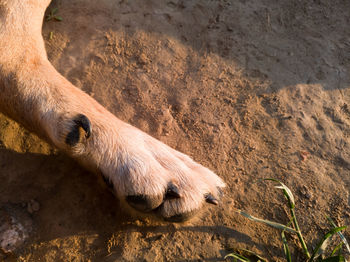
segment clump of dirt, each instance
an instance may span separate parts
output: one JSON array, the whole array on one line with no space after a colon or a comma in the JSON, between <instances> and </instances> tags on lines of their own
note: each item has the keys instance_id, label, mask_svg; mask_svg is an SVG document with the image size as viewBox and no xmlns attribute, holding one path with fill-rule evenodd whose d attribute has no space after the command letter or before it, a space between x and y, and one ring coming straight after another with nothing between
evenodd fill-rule
<instances>
[{"instance_id":1,"label":"clump of dirt","mask_svg":"<svg viewBox=\"0 0 350 262\"><path fill-rule=\"evenodd\" d=\"M284 1L260 0L220 1L176 0L166 1L56 0L49 8L57 7L63 22L45 22L43 31L49 58L58 70L74 84L92 96L121 119L132 124L215 171L228 185L224 199L219 207L209 207L196 221L183 225L164 224L146 220L134 220L120 210L118 201L102 186L96 182L97 178L6 117L0 116L0 202L27 203L34 198L40 205L40 209L31 215L35 225L35 233L28 238L20 252L6 259L26 261L207 261L220 261L233 248L248 248L273 261L284 260L278 231L238 216L232 209L238 208L260 217L287 223L287 210L281 207L284 200L273 188L254 182L258 179L272 177L279 179L292 189L296 196L298 216L307 241L313 245L327 227L324 214L328 214L341 225L350 224L350 148L349 143L350 131L350 2L345 0L325 1ZM297 247L292 250L293 257L303 261Z\"/></svg>"}]
</instances>

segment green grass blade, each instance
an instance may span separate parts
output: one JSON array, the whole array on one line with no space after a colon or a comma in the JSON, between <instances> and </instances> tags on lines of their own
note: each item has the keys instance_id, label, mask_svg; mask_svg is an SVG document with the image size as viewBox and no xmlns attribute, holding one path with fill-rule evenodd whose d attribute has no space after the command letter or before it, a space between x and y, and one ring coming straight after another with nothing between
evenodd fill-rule
<instances>
[{"instance_id":1,"label":"green grass blade","mask_svg":"<svg viewBox=\"0 0 350 262\"><path fill-rule=\"evenodd\" d=\"M302 246L304 252L307 258L310 258L310 254L299 227L295 214L294 210L295 204L295 200L293 195L290 189L284 184L280 181L276 179L271 178L263 179L264 180L266 180L275 182L279 184L280 185L275 187L281 189L282 189L284 195L288 201L290 211L292 216L293 222L294 227L299 240Z\"/></svg>"},{"instance_id":2,"label":"green grass blade","mask_svg":"<svg viewBox=\"0 0 350 262\"><path fill-rule=\"evenodd\" d=\"M275 186L275 188L282 189L284 194L288 201L291 208L294 208L295 206L295 200L294 196L291 191L285 184L278 180L276 179L268 178L266 179L262 179L264 180L271 181L275 182L279 184L279 186Z\"/></svg>"},{"instance_id":3,"label":"green grass blade","mask_svg":"<svg viewBox=\"0 0 350 262\"><path fill-rule=\"evenodd\" d=\"M325 240L320 247L314 257L314 258L318 258L320 255L324 254L329 244L329 242L332 237L331 235L330 237Z\"/></svg>"},{"instance_id":4,"label":"green grass blade","mask_svg":"<svg viewBox=\"0 0 350 262\"><path fill-rule=\"evenodd\" d=\"M58 21L63 21L63 18L60 16L54 16L54 19Z\"/></svg>"},{"instance_id":5,"label":"green grass blade","mask_svg":"<svg viewBox=\"0 0 350 262\"><path fill-rule=\"evenodd\" d=\"M341 255L337 256L335 256L320 260L322 262L345 262L345 258Z\"/></svg>"},{"instance_id":6,"label":"green grass blade","mask_svg":"<svg viewBox=\"0 0 350 262\"><path fill-rule=\"evenodd\" d=\"M309 261L313 261L318 253L321 247L326 240L338 232L347 228L348 227L344 226L342 227L338 227L334 228L325 234L324 236L315 249Z\"/></svg>"},{"instance_id":7,"label":"green grass blade","mask_svg":"<svg viewBox=\"0 0 350 262\"><path fill-rule=\"evenodd\" d=\"M239 261L246 262L250 262L250 261L249 259L242 256L238 254L232 253L231 253L227 255L223 258L225 259L229 257L232 257L239 260Z\"/></svg>"},{"instance_id":8,"label":"green grass blade","mask_svg":"<svg viewBox=\"0 0 350 262\"><path fill-rule=\"evenodd\" d=\"M344 243L342 242L336 246L333 250L331 254L331 256L333 256L339 251L340 252Z\"/></svg>"},{"instance_id":9,"label":"green grass blade","mask_svg":"<svg viewBox=\"0 0 350 262\"><path fill-rule=\"evenodd\" d=\"M285 235L284 231L285 233L284 229L281 234L282 238L282 240L284 252L286 256L287 262L292 262L291 256L287 240L285 236Z\"/></svg>"},{"instance_id":10,"label":"green grass blade","mask_svg":"<svg viewBox=\"0 0 350 262\"><path fill-rule=\"evenodd\" d=\"M51 14L53 15L57 13L58 9L59 8L54 8L52 9L51 10Z\"/></svg>"},{"instance_id":11,"label":"green grass blade","mask_svg":"<svg viewBox=\"0 0 350 262\"><path fill-rule=\"evenodd\" d=\"M246 249L241 249L239 250L243 251L244 255L250 256L251 257L255 259L259 259L257 260L263 262L267 262L267 260L266 259L251 251Z\"/></svg>"},{"instance_id":12,"label":"green grass blade","mask_svg":"<svg viewBox=\"0 0 350 262\"><path fill-rule=\"evenodd\" d=\"M340 237L344 244L347 249L347 250L350 254L350 247L348 242L344 235L340 232L338 232L339 237ZM331 217L327 216L326 217L331 225L335 228L337 227L337 226L333 220L332 221Z\"/></svg>"},{"instance_id":13,"label":"green grass blade","mask_svg":"<svg viewBox=\"0 0 350 262\"><path fill-rule=\"evenodd\" d=\"M293 224L297 232L297 235L301 245L304 253L308 259L311 257L310 252L309 254L308 248L302 234L298 223L297 220L294 208L290 207L290 210L292 218Z\"/></svg>"},{"instance_id":14,"label":"green grass blade","mask_svg":"<svg viewBox=\"0 0 350 262\"><path fill-rule=\"evenodd\" d=\"M258 218L254 217L243 211L236 209L235 211L240 214L249 219L256 222L263 223L270 226L278 229L287 231L292 233L296 233L298 232L294 229L285 225L275 222Z\"/></svg>"}]
</instances>

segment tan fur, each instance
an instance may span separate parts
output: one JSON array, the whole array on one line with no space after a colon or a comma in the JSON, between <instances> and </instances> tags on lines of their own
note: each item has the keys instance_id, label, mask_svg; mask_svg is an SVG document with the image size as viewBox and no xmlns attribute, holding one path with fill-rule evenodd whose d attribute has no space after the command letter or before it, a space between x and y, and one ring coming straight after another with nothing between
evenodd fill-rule
<instances>
[{"instance_id":1,"label":"tan fur","mask_svg":"<svg viewBox=\"0 0 350 262\"><path fill-rule=\"evenodd\" d=\"M161 206L157 211L159 215L166 218L185 213L192 213L201 208L205 200L204 195L209 194L217 198L219 193L217 189L224 187L223 181L208 169L196 163L187 156L169 147L132 126L118 119L99 104L92 98L74 86L56 71L47 58L41 32L42 23L45 10L50 0L0 0L0 110L50 142L96 172L101 172L111 181L118 196L122 200L129 195L143 195L158 199ZM78 144L71 146L66 144L65 139L73 125L72 119L79 114L83 114L90 120L92 127L91 137L81 139ZM170 182L178 187L181 197L176 199L164 200L164 195Z\"/></svg>"}]
</instances>

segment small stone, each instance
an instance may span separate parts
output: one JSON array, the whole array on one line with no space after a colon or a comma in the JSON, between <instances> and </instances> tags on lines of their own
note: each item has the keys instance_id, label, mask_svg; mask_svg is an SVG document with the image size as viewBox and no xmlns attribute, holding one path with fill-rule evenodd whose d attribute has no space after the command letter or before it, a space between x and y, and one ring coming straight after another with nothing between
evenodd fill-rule
<instances>
[{"instance_id":1,"label":"small stone","mask_svg":"<svg viewBox=\"0 0 350 262\"><path fill-rule=\"evenodd\" d=\"M300 151L300 157L302 161L303 161L307 160L310 154L308 151Z\"/></svg>"},{"instance_id":2,"label":"small stone","mask_svg":"<svg viewBox=\"0 0 350 262\"><path fill-rule=\"evenodd\" d=\"M32 221L29 215L25 209L19 204L12 204L8 203L0 207L0 252L7 253L11 253L21 247L28 237L30 232L32 231Z\"/></svg>"}]
</instances>

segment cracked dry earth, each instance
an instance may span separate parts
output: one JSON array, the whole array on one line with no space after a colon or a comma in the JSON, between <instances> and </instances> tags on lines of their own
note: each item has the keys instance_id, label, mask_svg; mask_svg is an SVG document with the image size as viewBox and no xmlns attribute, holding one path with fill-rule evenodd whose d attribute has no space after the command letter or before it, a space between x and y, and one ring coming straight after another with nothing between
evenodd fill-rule
<instances>
[{"instance_id":1,"label":"cracked dry earth","mask_svg":"<svg viewBox=\"0 0 350 262\"><path fill-rule=\"evenodd\" d=\"M233 249L244 248L250 249L272 261L284 261L279 231L250 221L234 213L234 208L245 210L256 216L288 223L283 196L271 186L253 182L262 178L272 177L279 179L293 190L297 203L297 215L307 242L313 245L328 227L323 214L328 214L340 225L350 224L350 73L350 2L344 0L282 1L262 0L218 1L166 0L133 1L123 0L54 0L49 9L57 7L63 22L44 22L43 33L49 58L57 69L74 84L92 96L121 119L134 125L213 170L227 183L226 194L219 206L207 207L198 218L185 224L172 224L134 218L120 209L118 201L96 177L5 116L0 117L0 211L7 219L0 219L11 232L0 226L0 236L7 232L23 238L22 242L10 243L12 252L0 253L0 260L9 261L223 261L223 257ZM289 237L294 261L303 261L296 238ZM349 238L349 230L344 234Z\"/></svg>"}]
</instances>

